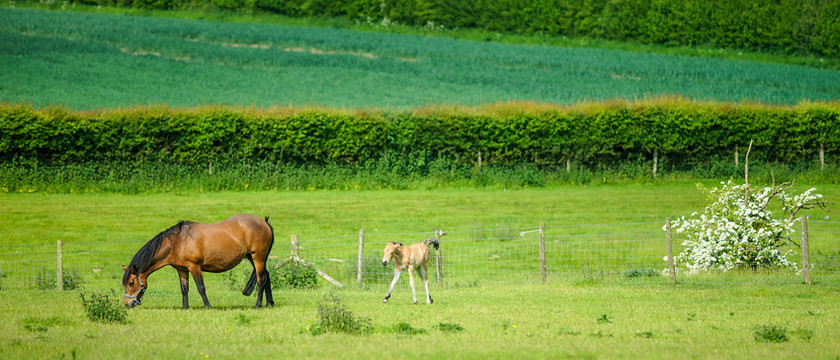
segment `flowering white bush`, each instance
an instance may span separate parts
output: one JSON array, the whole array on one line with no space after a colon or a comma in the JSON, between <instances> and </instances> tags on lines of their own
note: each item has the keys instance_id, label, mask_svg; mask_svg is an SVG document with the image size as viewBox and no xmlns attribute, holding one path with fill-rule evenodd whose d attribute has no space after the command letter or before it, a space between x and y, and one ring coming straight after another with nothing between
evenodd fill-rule
<instances>
[{"instance_id":1,"label":"flowering white bush","mask_svg":"<svg viewBox=\"0 0 840 360\"><path fill-rule=\"evenodd\" d=\"M711 202L698 218L694 212L690 218L682 217L673 221L673 228L678 233L686 233L687 239L682 243L686 248L674 258L677 263L686 264L691 274L711 269L728 270L738 267L746 267L779 266L796 268L796 264L788 259L789 251L783 253L780 249L794 229L794 224L799 220L796 216L797 211L825 205L821 200L822 195L813 193L816 189L810 189L799 195L791 196L786 192L793 186L788 183L753 190L746 185L735 185L731 180L707 191ZM784 214L783 218L775 218L768 208L772 199L777 199Z\"/></svg>"}]
</instances>

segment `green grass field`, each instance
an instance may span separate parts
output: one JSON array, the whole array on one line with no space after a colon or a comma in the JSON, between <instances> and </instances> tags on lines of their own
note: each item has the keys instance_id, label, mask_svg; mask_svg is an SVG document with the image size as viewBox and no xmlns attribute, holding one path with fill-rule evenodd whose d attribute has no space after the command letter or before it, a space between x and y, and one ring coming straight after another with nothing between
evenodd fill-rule
<instances>
[{"instance_id":1,"label":"green grass field","mask_svg":"<svg viewBox=\"0 0 840 360\"><path fill-rule=\"evenodd\" d=\"M400 108L439 104L475 104L512 100L564 103L622 98L631 100L668 94L700 100L729 101L757 101L790 105L805 100L824 101L840 98L840 72L795 66L614 51L488 43L409 35L373 33L321 28L227 23L161 18L0 8L0 60L5 66L0 78L0 101L31 103L36 106L61 105L76 109L95 109L157 104L184 107L213 104L252 106L316 105L353 108Z\"/></svg>"},{"instance_id":2,"label":"green grass field","mask_svg":"<svg viewBox=\"0 0 840 360\"><path fill-rule=\"evenodd\" d=\"M119 272L110 271L111 283L89 283L81 290L57 292L4 287L0 292L0 350L6 358L27 358L36 355L52 358L166 357L171 358L248 358L301 356L308 358L373 358L400 353L403 358L499 358L522 357L549 358L739 358L761 356L777 358L832 358L840 355L836 346L840 309L832 299L838 295L836 283L801 284L794 278L783 281L783 285L748 281L700 282L684 281L674 287L663 281L574 281L555 273L546 284L538 284L536 275L499 281L480 279L466 284L455 279L443 288L432 282L433 305L412 305L407 280L403 278L388 305L380 303L388 284L378 283L336 289L324 283L315 291L276 289L277 308L252 310L254 297L246 298L224 282L224 275L208 275L208 297L215 308L204 310L193 284L191 290L191 310L181 311L175 272L165 268L149 278L150 287L140 308L129 310L129 325L91 323L84 315L79 294L119 287ZM702 209L704 198L691 182L653 185L562 186L521 190L479 189L348 191L272 191L122 195L118 194L0 194L0 226L5 260L15 245L46 243L47 257L54 256L54 241L63 239L66 249L80 243L122 252L123 257L112 262L115 269L155 233L181 219L211 222L240 211L271 216L280 242L286 242L290 233L300 234L306 257L308 239L355 233L362 227L371 234L403 234L405 242L434 228L458 230L532 227L541 220L549 225L652 222ZM317 321L318 301L332 291L355 316L370 318L374 331L369 335L326 334L314 336L306 330ZM784 330L787 341L780 343L756 341L756 334L764 325ZM833 185L817 185L830 202L840 197L840 188ZM444 239L442 249L449 255L466 243ZM464 331L446 332L436 329L440 323L460 325ZM399 331L400 322L422 332L414 335ZM376 253L387 235L367 245ZM284 257L288 247L278 244L272 254ZM814 217L825 216L824 212L811 212Z\"/></svg>"},{"instance_id":3,"label":"green grass field","mask_svg":"<svg viewBox=\"0 0 840 360\"><path fill-rule=\"evenodd\" d=\"M317 304L329 290L280 292L276 308L252 310L252 300L235 293L210 292L215 309L174 309L181 302L178 291L149 291L142 306L129 311L129 325L91 323L84 315L77 292L0 292L1 331L0 348L6 359L29 358L35 355L48 358L135 358L162 357L174 359L287 358L380 358L398 355L402 358L599 358L726 358L825 359L840 356L835 340L840 336L840 309L836 301L826 301L838 297L837 287L810 286L765 287L737 286L720 289L677 286L575 286L551 284L533 285L484 286L466 289L432 290L436 301L433 305L412 305L409 293L397 290L389 304L381 304L382 291L343 290L334 292L355 316L370 318L375 331L370 335L325 334L313 337L307 331L317 320ZM755 333L763 326L775 326L784 330L787 341L779 343L757 341ZM394 330L400 322L425 332L411 335ZM435 329L440 324L457 324L464 330L448 333Z\"/></svg>"}]
</instances>

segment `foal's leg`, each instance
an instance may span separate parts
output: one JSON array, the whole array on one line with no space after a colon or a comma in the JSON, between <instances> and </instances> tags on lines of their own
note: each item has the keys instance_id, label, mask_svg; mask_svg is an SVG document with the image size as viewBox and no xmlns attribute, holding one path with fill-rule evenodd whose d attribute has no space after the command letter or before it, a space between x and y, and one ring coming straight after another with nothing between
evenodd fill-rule
<instances>
[{"instance_id":1,"label":"foal's leg","mask_svg":"<svg viewBox=\"0 0 840 360\"><path fill-rule=\"evenodd\" d=\"M185 270L181 270L177 270L179 276L182 295L182 309L188 309L189 305L188 299L189 283L189 272Z\"/></svg>"},{"instance_id":2,"label":"foal's leg","mask_svg":"<svg viewBox=\"0 0 840 360\"><path fill-rule=\"evenodd\" d=\"M193 265L195 266L190 267L190 272L195 280L197 289L203 300L204 304L206 308L210 308L211 306L207 298L206 293L206 289L203 280L203 275L201 269L197 265Z\"/></svg>"},{"instance_id":3,"label":"foal's leg","mask_svg":"<svg viewBox=\"0 0 840 360\"><path fill-rule=\"evenodd\" d=\"M386 296L382 302L387 303L396 284L399 279L401 272L398 267L395 267L394 277L391 283L390 287Z\"/></svg>"},{"instance_id":4,"label":"foal's leg","mask_svg":"<svg viewBox=\"0 0 840 360\"><path fill-rule=\"evenodd\" d=\"M432 304L433 302L429 292L429 286L428 279L427 268L426 264L423 264L420 269L420 274L422 279L424 283L425 290L427 299L426 298L426 303L428 304Z\"/></svg>"},{"instance_id":5,"label":"foal's leg","mask_svg":"<svg viewBox=\"0 0 840 360\"><path fill-rule=\"evenodd\" d=\"M410 285L412 292L413 303L416 305L417 303L415 287L414 272L414 266L412 265L413 266L409 266L409 273Z\"/></svg>"}]
</instances>

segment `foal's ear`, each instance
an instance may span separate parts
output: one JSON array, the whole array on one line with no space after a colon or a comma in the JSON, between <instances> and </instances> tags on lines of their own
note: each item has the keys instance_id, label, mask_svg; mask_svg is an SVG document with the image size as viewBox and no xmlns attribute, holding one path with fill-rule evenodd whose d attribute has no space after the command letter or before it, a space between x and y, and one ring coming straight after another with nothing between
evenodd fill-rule
<instances>
[{"instance_id":1,"label":"foal's ear","mask_svg":"<svg viewBox=\"0 0 840 360\"><path fill-rule=\"evenodd\" d=\"M122 265L123 270L126 271L129 269L124 265Z\"/></svg>"}]
</instances>

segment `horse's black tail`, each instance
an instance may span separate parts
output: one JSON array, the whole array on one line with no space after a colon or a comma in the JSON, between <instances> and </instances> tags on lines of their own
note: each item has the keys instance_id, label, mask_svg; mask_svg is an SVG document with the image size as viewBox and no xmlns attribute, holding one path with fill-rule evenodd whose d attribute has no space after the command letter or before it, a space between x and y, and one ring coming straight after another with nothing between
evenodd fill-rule
<instances>
[{"instance_id":1,"label":"horse's black tail","mask_svg":"<svg viewBox=\"0 0 840 360\"><path fill-rule=\"evenodd\" d=\"M435 249L439 249L439 241L435 238L429 238L424 241L424 243L428 246L434 246Z\"/></svg>"},{"instance_id":2,"label":"horse's black tail","mask_svg":"<svg viewBox=\"0 0 840 360\"><path fill-rule=\"evenodd\" d=\"M242 294L246 296L250 296L254 289L256 284L256 272L254 269L245 287L242 292ZM248 256L250 257L250 253Z\"/></svg>"},{"instance_id":3,"label":"horse's black tail","mask_svg":"<svg viewBox=\"0 0 840 360\"><path fill-rule=\"evenodd\" d=\"M256 284L257 275L256 273L256 269L254 269L245 287L242 292L243 295L248 296L252 293L255 288ZM269 217L266 215L265 220L267 225L268 225L271 232L271 242L269 246L268 254L270 254L275 239L274 234L273 226L269 222ZM246 255L253 261L250 254ZM268 266L267 259L266 260L266 266ZM266 272L267 275L267 269Z\"/></svg>"}]
</instances>

